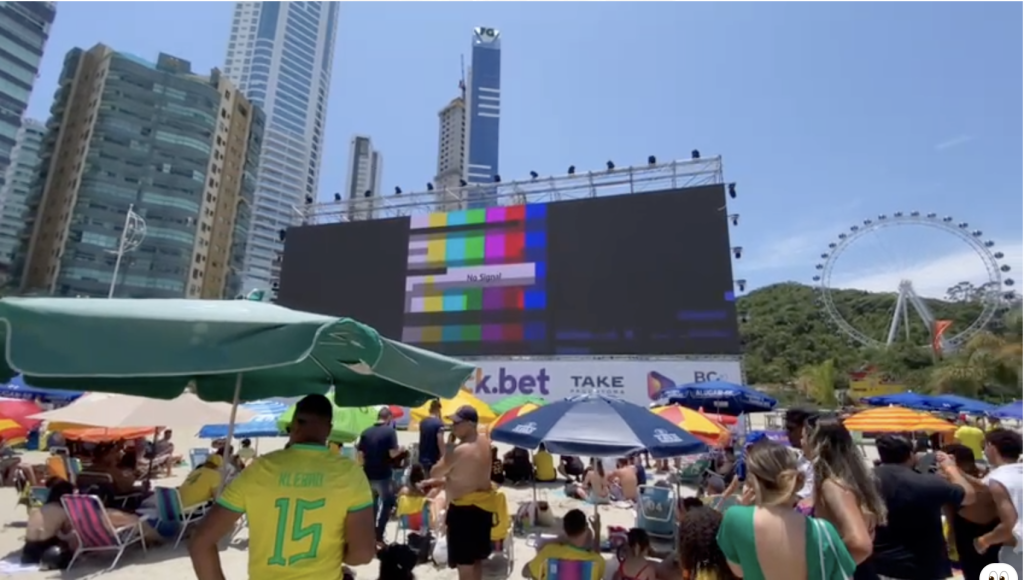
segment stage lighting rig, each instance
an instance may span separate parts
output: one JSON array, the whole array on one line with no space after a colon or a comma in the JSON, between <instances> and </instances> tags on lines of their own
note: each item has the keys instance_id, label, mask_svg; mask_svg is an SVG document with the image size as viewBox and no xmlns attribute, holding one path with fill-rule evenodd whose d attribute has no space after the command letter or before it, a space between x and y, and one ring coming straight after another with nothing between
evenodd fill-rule
<instances>
[{"instance_id":1,"label":"stage lighting rig","mask_svg":"<svg viewBox=\"0 0 1024 580\"><path fill-rule=\"evenodd\" d=\"M652 155L648 156L647 161L649 166L654 166L658 163L657 162L656 156Z\"/></svg>"},{"instance_id":2,"label":"stage lighting rig","mask_svg":"<svg viewBox=\"0 0 1024 580\"><path fill-rule=\"evenodd\" d=\"M281 229L279 230L278 231L278 237L280 242L284 242L286 238L287 234L287 233L286 229Z\"/></svg>"},{"instance_id":3,"label":"stage lighting rig","mask_svg":"<svg viewBox=\"0 0 1024 580\"><path fill-rule=\"evenodd\" d=\"M732 214L728 216L733 226L738 226L739 218L739 214Z\"/></svg>"},{"instance_id":4,"label":"stage lighting rig","mask_svg":"<svg viewBox=\"0 0 1024 580\"><path fill-rule=\"evenodd\" d=\"M571 176L576 174L576 170L575 165L570 165L567 170L567 174Z\"/></svg>"},{"instance_id":5,"label":"stage lighting rig","mask_svg":"<svg viewBox=\"0 0 1024 580\"><path fill-rule=\"evenodd\" d=\"M310 195L306 195L305 198L305 203L306 205L310 205L312 204L314 200L312 196Z\"/></svg>"},{"instance_id":6,"label":"stage lighting rig","mask_svg":"<svg viewBox=\"0 0 1024 580\"><path fill-rule=\"evenodd\" d=\"M432 182L427 182L426 187L428 192L433 191L434 191L434 186Z\"/></svg>"},{"instance_id":7,"label":"stage lighting rig","mask_svg":"<svg viewBox=\"0 0 1024 580\"><path fill-rule=\"evenodd\" d=\"M695 149L691 151L691 159L695 160L699 160L701 157L700 151L697 149Z\"/></svg>"},{"instance_id":8,"label":"stage lighting rig","mask_svg":"<svg viewBox=\"0 0 1024 580\"><path fill-rule=\"evenodd\" d=\"M736 187L736 183L732 182L734 183L729 183L727 187L729 197L733 199L737 197Z\"/></svg>"},{"instance_id":9,"label":"stage lighting rig","mask_svg":"<svg viewBox=\"0 0 1024 580\"><path fill-rule=\"evenodd\" d=\"M606 163L606 167L608 171L612 171L615 169L615 165L612 160L608 160Z\"/></svg>"},{"instance_id":10,"label":"stage lighting rig","mask_svg":"<svg viewBox=\"0 0 1024 580\"><path fill-rule=\"evenodd\" d=\"M336 192L333 197L335 202L339 202L342 201L342 197L340 193Z\"/></svg>"},{"instance_id":11,"label":"stage lighting rig","mask_svg":"<svg viewBox=\"0 0 1024 580\"><path fill-rule=\"evenodd\" d=\"M394 194L396 195L400 195L402 194L402 190L400 187L396 186L394 189Z\"/></svg>"},{"instance_id":12,"label":"stage lighting rig","mask_svg":"<svg viewBox=\"0 0 1024 580\"><path fill-rule=\"evenodd\" d=\"M530 171L529 174L531 178L531 180L535 180L539 178L539 174L535 171Z\"/></svg>"},{"instance_id":13,"label":"stage lighting rig","mask_svg":"<svg viewBox=\"0 0 1024 580\"><path fill-rule=\"evenodd\" d=\"M743 247L739 246L736 246L732 248L732 250L733 254L736 259L740 259L742 257Z\"/></svg>"},{"instance_id":14,"label":"stage lighting rig","mask_svg":"<svg viewBox=\"0 0 1024 580\"><path fill-rule=\"evenodd\" d=\"M493 179L494 183L501 183L501 176L499 175L494 175Z\"/></svg>"},{"instance_id":15,"label":"stage lighting rig","mask_svg":"<svg viewBox=\"0 0 1024 580\"><path fill-rule=\"evenodd\" d=\"M747 281L744 279L737 279L736 282L737 287L740 292L744 292L746 287Z\"/></svg>"}]
</instances>

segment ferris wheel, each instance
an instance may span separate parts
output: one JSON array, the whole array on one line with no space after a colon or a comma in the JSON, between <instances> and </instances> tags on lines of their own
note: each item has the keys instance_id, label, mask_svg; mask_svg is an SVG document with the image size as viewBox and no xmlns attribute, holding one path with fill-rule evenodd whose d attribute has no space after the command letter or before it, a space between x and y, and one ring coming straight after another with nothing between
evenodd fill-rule
<instances>
[{"instance_id":1,"label":"ferris wheel","mask_svg":"<svg viewBox=\"0 0 1024 580\"><path fill-rule=\"evenodd\" d=\"M934 344L943 351L955 349L988 325L1012 295L1014 280L1005 276L1012 268L1003 263L1004 255L995 249L995 242L983 240L983 231L971 228L967 222L958 222L951 217L941 217L936 214L913 211L882 215L852 225L828 245L828 250L821 254L814 278L820 306L839 330L853 340L863 345L882 348L890 346L901 339L900 329L909 341L912 323L923 324ZM895 293L895 302L887 332L881 333L858 327L836 304L833 283L841 283L840 259L854 248L870 242L887 231L924 227L962 251L968 248L973 251L972 262L976 256L975 272L978 285L973 286L973 299L981 304L980 312L968 326L955 329L952 335L944 336L927 304L920 296L910 275L904 276L900 273L898 282L894 282L890 291ZM898 244L887 244L884 249L888 251L897 249Z\"/></svg>"}]
</instances>

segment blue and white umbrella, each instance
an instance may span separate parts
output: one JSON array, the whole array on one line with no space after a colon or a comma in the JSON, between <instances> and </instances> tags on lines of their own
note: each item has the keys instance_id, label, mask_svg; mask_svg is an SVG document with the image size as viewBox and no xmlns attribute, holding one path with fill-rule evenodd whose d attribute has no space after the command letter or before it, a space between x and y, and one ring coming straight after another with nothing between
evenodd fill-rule
<instances>
[{"instance_id":1,"label":"blue and white umbrella","mask_svg":"<svg viewBox=\"0 0 1024 580\"><path fill-rule=\"evenodd\" d=\"M496 441L527 449L536 449L541 443L552 454L598 457L616 457L647 449L654 458L682 456L707 451L707 445L689 433L643 406L601 395L589 394L552 403L506 422L491 431L491 438Z\"/></svg>"},{"instance_id":2,"label":"blue and white umbrella","mask_svg":"<svg viewBox=\"0 0 1024 580\"><path fill-rule=\"evenodd\" d=\"M776 400L752 388L724 381L709 381L698 383L690 383L666 389L658 393L659 400L671 404L677 404L693 409L703 409L707 412L712 412L733 415L771 411L777 404Z\"/></svg>"},{"instance_id":3,"label":"blue and white umbrella","mask_svg":"<svg viewBox=\"0 0 1024 580\"><path fill-rule=\"evenodd\" d=\"M53 389L45 389L32 386L25 383L24 376L19 374L6 384L0 385L0 398L33 400L64 405L74 401L81 397L85 392Z\"/></svg>"},{"instance_id":4,"label":"blue and white umbrella","mask_svg":"<svg viewBox=\"0 0 1024 580\"><path fill-rule=\"evenodd\" d=\"M989 413L990 416L996 417L1002 419L1014 419L1021 421L1024 414L1024 403L1019 400L997 408Z\"/></svg>"},{"instance_id":5,"label":"blue and white umbrella","mask_svg":"<svg viewBox=\"0 0 1024 580\"><path fill-rule=\"evenodd\" d=\"M249 421L236 424L233 433L234 438L274 437L282 435L277 424L278 418L288 409L288 405L278 401L270 400L264 400L241 404L240 407L254 413L255 417ZM228 433L228 424L220 425L206 425L200 430L198 437L206 439L217 439L226 437Z\"/></svg>"}]
</instances>

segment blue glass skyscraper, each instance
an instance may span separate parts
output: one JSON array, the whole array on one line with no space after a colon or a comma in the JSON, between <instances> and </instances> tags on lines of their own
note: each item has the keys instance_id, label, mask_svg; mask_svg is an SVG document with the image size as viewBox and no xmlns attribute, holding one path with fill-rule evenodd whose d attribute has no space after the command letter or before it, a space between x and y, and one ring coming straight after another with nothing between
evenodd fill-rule
<instances>
[{"instance_id":1,"label":"blue glass skyscraper","mask_svg":"<svg viewBox=\"0 0 1024 580\"><path fill-rule=\"evenodd\" d=\"M471 184L492 184L486 187L473 188L469 190L467 202L468 208L478 208L492 206L498 189L494 186L495 176L499 176L499 136L501 93L501 44L499 31L493 28L478 27L474 29L467 101L467 131L468 135L466 181Z\"/></svg>"}]
</instances>

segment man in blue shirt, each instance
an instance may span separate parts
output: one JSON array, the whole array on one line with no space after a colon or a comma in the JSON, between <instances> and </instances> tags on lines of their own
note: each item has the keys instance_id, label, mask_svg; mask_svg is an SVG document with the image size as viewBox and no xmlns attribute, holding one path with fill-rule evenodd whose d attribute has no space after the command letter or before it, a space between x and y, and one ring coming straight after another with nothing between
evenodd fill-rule
<instances>
[{"instance_id":1,"label":"man in blue shirt","mask_svg":"<svg viewBox=\"0 0 1024 580\"><path fill-rule=\"evenodd\" d=\"M357 449L362 462L364 471L373 492L376 517L376 534L378 543L383 541L384 531L396 502L395 492L392 478L394 460L404 452L398 445L397 433L391 425L392 415L387 406L380 409L376 423L362 433L357 445Z\"/></svg>"},{"instance_id":2,"label":"man in blue shirt","mask_svg":"<svg viewBox=\"0 0 1024 580\"><path fill-rule=\"evenodd\" d=\"M441 402L435 399L431 401L429 408L429 416L420 423L419 430L419 463L423 466L425 473L429 475L432 468L442 457L446 447L444 439L444 423L441 417Z\"/></svg>"}]
</instances>

